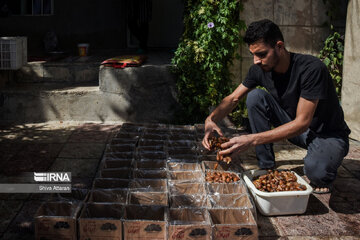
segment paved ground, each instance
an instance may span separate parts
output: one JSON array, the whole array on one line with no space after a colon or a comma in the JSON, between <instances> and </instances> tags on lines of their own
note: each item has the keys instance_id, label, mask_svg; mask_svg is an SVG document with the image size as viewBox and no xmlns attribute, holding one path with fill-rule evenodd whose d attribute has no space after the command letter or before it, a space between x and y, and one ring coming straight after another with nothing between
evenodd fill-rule
<instances>
[{"instance_id":1,"label":"paved ground","mask_svg":"<svg viewBox=\"0 0 360 240\"><path fill-rule=\"evenodd\" d=\"M0 127L0 182L10 182L8 175L21 171L25 172L42 171L58 171L71 169L73 178L73 185L83 188L90 188L106 145L121 125L83 124L55 123L57 124L32 124ZM339 170L338 177L335 183L335 188L332 194L316 195L311 195L306 214L297 216L265 217L259 214L257 215L260 239L360 239L360 146L358 142L352 141L350 151ZM33 216L40 204L48 198L48 194L0 194L0 239L34 239ZM275 144L276 155L278 162L278 167L292 169L302 175L302 159L306 152L285 142ZM255 153L251 150L241 156L243 168L248 169L256 168Z\"/></svg>"}]
</instances>

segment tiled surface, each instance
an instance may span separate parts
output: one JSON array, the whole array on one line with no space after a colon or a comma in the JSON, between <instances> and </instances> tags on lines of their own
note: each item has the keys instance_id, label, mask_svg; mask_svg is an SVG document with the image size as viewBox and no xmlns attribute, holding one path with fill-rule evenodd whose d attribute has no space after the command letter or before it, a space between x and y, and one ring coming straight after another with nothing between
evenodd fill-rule
<instances>
[{"instance_id":1,"label":"tiled surface","mask_svg":"<svg viewBox=\"0 0 360 240\"><path fill-rule=\"evenodd\" d=\"M265 237L275 237L279 236L279 231L278 227L274 224L275 218L273 217L266 217L262 215L260 214L262 213L257 213L257 221L258 225L259 235Z\"/></svg>"},{"instance_id":2,"label":"tiled surface","mask_svg":"<svg viewBox=\"0 0 360 240\"><path fill-rule=\"evenodd\" d=\"M275 219L275 224L280 228L279 234L282 236L331 236L335 235L336 236L338 232L343 232L344 226L338 217L335 213L326 213L328 214L312 215L288 216L280 216Z\"/></svg>"},{"instance_id":3,"label":"tiled surface","mask_svg":"<svg viewBox=\"0 0 360 240\"><path fill-rule=\"evenodd\" d=\"M47 131L46 131L27 129L27 130L16 132L5 132L1 134L1 138L0 142L12 141L33 142L42 143L40 142L52 143L50 142L57 143L66 142L68 137L69 137L70 132L62 130L52 131L51 130Z\"/></svg>"},{"instance_id":4,"label":"tiled surface","mask_svg":"<svg viewBox=\"0 0 360 240\"><path fill-rule=\"evenodd\" d=\"M34 143L32 142L28 144L22 143L18 143L22 147L18 149L17 153L5 162L0 170L0 174L11 175L20 172L47 171L63 147L63 144L43 143Z\"/></svg>"},{"instance_id":5,"label":"tiled surface","mask_svg":"<svg viewBox=\"0 0 360 240\"><path fill-rule=\"evenodd\" d=\"M346 159L345 161L344 159L343 165L339 167L338 172L338 177L343 178L353 178L354 176L353 174L344 167Z\"/></svg>"},{"instance_id":6,"label":"tiled surface","mask_svg":"<svg viewBox=\"0 0 360 240\"><path fill-rule=\"evenodd\" d=\"M57 157L59 153L63 147L63 144L59 143L30 143L28 144L21 144L23 145L16 155L8 162L20 160L22 161L34 158L38 158L51 159Z\"/></svg>"},{"instance_id":7,"label":"tiled surface","mask_svg":"<svg viewBox=\"0 0 360 240\"><path fill-rule=\"evenodd\" d=\"M74 158L78 159L85 158L99 158L102 156L105 146L105 144L101 143L84 143L80 142L82 143L66 143L63 149L59 155L60 158Z\"/></svg>"},{"instance_id":8,"label":"tiled surface","mask_svg":"<svg viewBox=\"0 0 360 240\"><path fill-rule=\"evenodd\" d=\"M109 132L103 131L75 131L70 137L68 141L69 142L89 142L102 143L106 142L110 134Z\"/></svg>"},{"instance_id":9,"label":"tiled surface","mask_svg":"<svg viewBox=\"0 0 360 240\"><path fill-rule=\"evenodd\" d=\"M90 188L106 145L121 125L85 124L66 124L54 123L52 124L33 124L13 126L0 126L0 169L2 173L0 177L1 182L11 181L12 177L3 174L10 172L2 169L17 171L50 170L72 171L72 185L78 188ZM350 150L338 172L338 177L334 184L333 194L314 195L310 196L306 213L302 215L267 217L257 213L257 219L260 239L360 239L360 143L352 141ZM33 218L35 212L42 202L49 199L50 194L0 194L0 239L34 239ZM291 169L302 175L303 159L307 151L289 144L286 140L273 145L277 160L276 167ZM253 148L241 154L240 159L242 167L246 169L257 169L257 162L255 153Z\"/></svg>"},{"instance_id":10,"label":"tiled surface","mask_svg":"<svg viewBox=\"0 0 360 240\"><path fill-rule=\"evenodd\" d=\"M95 175L97 167L99 163L99 158L80 159L68 158L57 158L52 166L51 165L50 171L61 172L71 172L72 176L72 177L85 178L93 178Z\"/></svg>"},{"instance_id":11,"label":"tiled surface","mask_svg":"<svg viewBox=\"0 0 360 240\"><path fill-rule=\"evenodd\" d=\"M22 208L12 222L9 227L10 232L15 233L34 233L34 216L36 212L40 206L43 202L38 200L30 200L26 202L25 202Z\"/></svg>"},{"instance_id":12,"label":"tiled surface","mask_svg":"<svg viewBox=\"0 0 360 240\"><path fill-rule=\"evenodd\" d=\"M76 130L79 131L99 131L112 132L120 129L121 125L106 125L98 124L88 123L86 124L85 124L78 126Z\"/></svg>"},{"instance_id":13,"label":"tiled surface","mask_svg":"<svg viewBox=\"0 0 360 240\"><path fill-rule=\"evenodd\" d=\"M350 157L353 159L344 159L343 163L343 167L347 170L353 175L359 179L360 179L360 167L358 163L358 161L359 157L353 155L356 155L350 152L348 155L349 156L351 154L354 156Z\"/></svg>"},{"instance_id":14,"label":"tiled surface","mask_svg":"<svg viewBox=\"0 0 360 240\"><path fill-rule=\"evenodd\" d=\"M16 215L17 213L21 208L23 204L23 201L13 200L0 200L0 232L5 232L5 231L12 220Z\"/></svg>"},{"instance_id":15,"label":"tiled surface","mask_svg":"<svg viewBox=\"0 0 360 240\"><path fill-rule=\"evenodd\" d=\"M1 159L2 159L0 163L0 169L2 169L4 164L12 157L17 153L20 147L21 146L9 143L3 143L2 145L1 143L0 153Z\"/></svg>"}]
</instances>

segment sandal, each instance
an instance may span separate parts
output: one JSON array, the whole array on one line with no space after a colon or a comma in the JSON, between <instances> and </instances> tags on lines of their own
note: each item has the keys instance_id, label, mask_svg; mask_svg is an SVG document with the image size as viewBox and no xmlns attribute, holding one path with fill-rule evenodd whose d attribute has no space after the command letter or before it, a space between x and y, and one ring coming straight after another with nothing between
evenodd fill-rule
<instances>
[{"instance_id":1,"label":"sandal","mask_svg":"<svg viewBox=\"0 0 360 240\"><path fill-rule=\"evenodd\" d=\"M313 189L313 193L316 194L327 194L332 192L332 188L333 188L331 184L329 187L319 187L311 183L309 179L305 174L303 177L303 178Z\"/></svg>"},{"instance_id":2,"label":"sandal","mask_svg":"<svg viewBox=\"0 0 360 240\"><path fill-rule=\"evenodd\" d=\"M316 194L327 194L332 192L332 186L326 187L318 187L312 184L310 184L313 188L313 193Z\"/></svg>"}]
</instances>

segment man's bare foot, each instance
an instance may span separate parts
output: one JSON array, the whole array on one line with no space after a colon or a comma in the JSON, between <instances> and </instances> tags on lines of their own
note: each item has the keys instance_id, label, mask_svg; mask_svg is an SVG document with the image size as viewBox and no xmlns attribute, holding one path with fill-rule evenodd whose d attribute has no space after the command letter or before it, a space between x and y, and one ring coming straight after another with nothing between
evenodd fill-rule
<instances>
[{"instance_id":1,"label":"man's bare foot","mask_svg":"<svg viewBox=\"0 0 360 240\"><path fill-rule=\"evenodd\" d=\"M303 178L305 181L313 187L313 193L318 194L324 194L331 193L331 188L323 187L318 187L312 184L311 183L307 176L305 175L304 174Z\"/></svg>"},{"instance_id":2,"label":"man's bare foot","mask_svg":"<svg viewBox=\"0 0 360 240\"><path fill-rule=\"evenodd\" d=\"M313 193L318 194L324 194L331 193L331 189L330 188L322 187L324 188L316 187L313 189Z\"/></svg>"}]
</instances>

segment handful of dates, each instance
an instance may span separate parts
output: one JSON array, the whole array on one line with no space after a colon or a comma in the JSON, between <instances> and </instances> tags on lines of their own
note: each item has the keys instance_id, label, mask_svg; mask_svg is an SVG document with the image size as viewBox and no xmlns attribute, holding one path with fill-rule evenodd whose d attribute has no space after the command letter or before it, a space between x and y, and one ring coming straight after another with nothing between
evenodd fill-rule
<instances>
[{"instance_id":1,"label":"handful of dates","mask_svg":"<svg viewBox=\"0 0 360 240\"><path fill-rule=\"evenodd\" d=\"M231 161L232 160L230 156L224 156L219 154L219 151L224 150L221 148L221 144L222 144L229 141L229 138L225 137L211 137L209 140L211 150L215 150L217 153L216 160L219 161L225 161L228 165ZM217 169L218 163L214 166L215 171Z\"/></svg>"},{"instance_id":2,"label":"handful of dates","mask_svg":"<svg viewBox=\"0 0 360 240\"><path fill-rule=\"evenodd\" d=\"M297 177L290 171L288 171L268 170L268 174L262 175L256 178L252 181L254 185L258 190L266 192L292 191L302 191L306 190L306 186L298 183L297 181Z\"/></svg>"}]
</instances>

